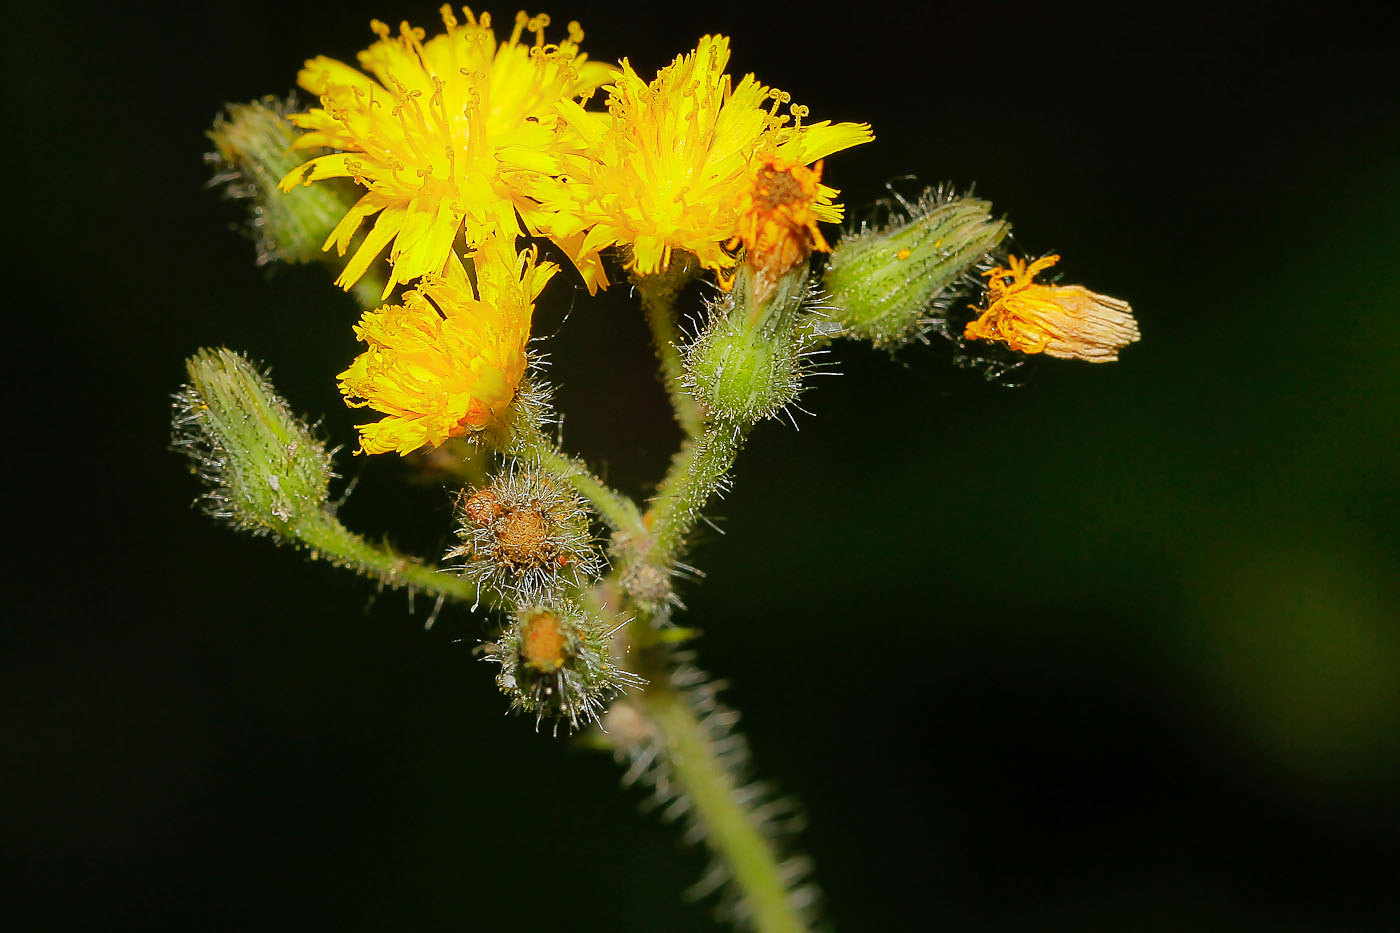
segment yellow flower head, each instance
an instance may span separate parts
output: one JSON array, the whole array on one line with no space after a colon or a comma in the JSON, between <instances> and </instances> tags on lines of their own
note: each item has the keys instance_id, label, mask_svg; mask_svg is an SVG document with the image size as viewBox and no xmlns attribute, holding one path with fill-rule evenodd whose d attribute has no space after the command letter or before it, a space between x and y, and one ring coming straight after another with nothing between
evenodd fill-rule
<instances>
[{"instance_id":1,"label":"yellow flower head","mask_svg":"<svg viewBox=\"0 0 1400 933\"><path fill-rule=\"evenodd\" d=\"M818 209L822 201L820 181L822 162L810 169L799 163L769 155L759 159L751 176L749 185L739 205L738 230L728 245L732 248L742 244L745 249L745 262L754 271L758 301L762 302L783 274L808 258L813 251L829 252L830 248L817 225Z\"/></svg>"},{"instance_id":2,"label":"yellow flower head","mask_svg":"<svg viewBox=\"0 0 1400 933\"><path fill-rule=\"evenodd\" d=\"M725 70L730 54L728 38L706 35L693 52L679 56L650 83L643 81L625 59L610 91L607 114L589 113L568 100L558 106L563 117L587 139L588 151L583 157L571 157L568 178L556 181L547 200L559 208L549 227L570 251L582 269L595 261L599 250L617 244L631 246L630 267L642 275L664 270L676 248L694 253L706 268L722 270L734 265L722 246L738 232L740 206L749 188L758 154L773 154L791 163L806 165L834 152L873 140L868 124L801 124L808 108L795 106L785 115L776 112L791 96L760 84L751 73L734 85ZM819 220L839 221L842 209L830 201L837 191L822 186L812 208Z\"/></svg>"},{"instance_id":3,"label":"yellow flower head","mask_svg":"<svg viewBox=\"0 0 1400 933\"><path fill-rule=\"evenodd\" d=\"M473 248L495 232L508 237L519 232L518 210L528 232L537 232L545 212L525 191L532 177L560 173L565 155L581 151L580 138L557 116L556 105L562 100L589 94L613 74L611 66L589 62L577 49L583 34L577 23L569 23L569 38L557 44L544 43L549 16L518 13L509 40L497 43L488 13L477 17L463 7L466 23L459 23L448 5L441 9L446 32L425 41L425 32L403 23L396 38L382 22L371 23L380 40L357 56L367 74L324 56L309 60L297 78L301 87L320 98L321 106L289 119L307 131L294 143L298 149L331 148L343 151L312 159L282 178L281 189L332 177L349 177L368 190L331 233L323 248L334 245L342 256L364 219L379 214L374 225L336 282L348 289L392 240L392 272L384 295L398 283L445 270L464 227L466 247ZM525 30L533 34L533 43L520 41Z\"/></svg>"},{"instance_id":4,"label":"yellow flower head","mask_svg":"<svg viewBox=\"0 0 1400 933\"><path fill-rule=\"evenodd\" d=\"M475 256L476 291L459 271L424 276L416 289L405 294L403 305L390 305L365 313L354 332L369 346L339 377L340 389L352 407L367 406L389 417L360 427L362 451L369 453L397 452L405 455L425 446L436 447L450 437L466 436L499 421L512 401L526 368L526 352L535 298L558 269L553 263L536 263L533 249L522 256L515 254L511 238L494 237L481 245Z\"/></svg>"},{"instance_id":5,"label":"yellow flower head","mask_svg":"<svg viewBox=\"0 0 1400 933\"><path fill-rule=\"evenodd\" d=\"M1117 361L1118 350L1140 339L1138 326L1128 302L1101 295L1080 286L1059 286L1034 283L1035 275L1059 261L1059 255L1051 255L1028 264L1011 255L1009 268L996 267L983 274L989 278L985 309L977 309L980 316L965 327L966 338L1003 342L1016 351L1094 362Z\"/></svg>"}]
</instances>

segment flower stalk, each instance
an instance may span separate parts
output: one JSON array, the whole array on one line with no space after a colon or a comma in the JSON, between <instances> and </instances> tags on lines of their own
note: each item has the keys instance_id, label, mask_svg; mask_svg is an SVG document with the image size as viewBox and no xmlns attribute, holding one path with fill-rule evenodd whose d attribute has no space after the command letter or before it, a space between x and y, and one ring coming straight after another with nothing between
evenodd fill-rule
<instances>
[{"instance_id":1,"label":"flower stalk","mask_svg":"<svg viewBox=\"0 0 1400 933\"><path fill-rule=\"evenodd\" d=\"M632 280L637 289L650 331L654 350L658 358L661 378L677 420L687 437L694 438L703 431L703 416L697 401L684 387L684 367L681 349L681 334L677 321L677 301L682 290L699 273L699 267L688 255L678 252L672 254L670 265L664 270L649 274L633 274Z\"/></svg>"},{"instance_id":2,"label":"flower stalk","mask_svg":"<svg viewBox=\"0 0 1400 933\"><path fill-rule=\"evenodd\" d=\"M296 540L310 549L312 558L326 560L336 566L349 568L393 588L404 587L448 600L474 605L479 599L478 589L464 578L443 569L432 566L386 547L372 545L361 536L349 530L331 515L323 513L300 522L292 532Z\"/></svg>"},{"instance_id":3,"label":"flower stalk","mask_svg":"<svg viewBox=\"0 0 1400 933\"><path fill-rule=\"evenodd\" d=\"M726 865L731 879L742 892L743 918L761 933L798 933L809 929L772 845L755 824L750 810L743 805L733 771L727 768L702 724L681 695L667 685L647 689L642 695L642 706L659 731L667 766L696 811L696 816L705 827L707 844Z\"/></svg>"}]
</instances>

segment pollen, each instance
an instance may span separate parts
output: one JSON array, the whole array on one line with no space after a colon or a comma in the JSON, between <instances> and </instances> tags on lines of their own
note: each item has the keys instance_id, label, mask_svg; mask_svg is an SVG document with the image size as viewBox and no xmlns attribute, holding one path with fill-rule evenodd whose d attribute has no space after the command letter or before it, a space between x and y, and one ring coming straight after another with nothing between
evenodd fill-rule
<instances>
[{"instance_id":1,"label":"pollen","mask_svg":"<svg viewBox=\"0 0 1400 933\"><path fill-rule=\"evenodd\" d=\"M1130 305L1126 301L1098 294L1078 285L1064 286L1035 283L1035 275L1059 262L1056 254L1028 263L1011 255L1008 268L998 266L983 274L988 280L985 308L977 309L979 316L965 327L966 338L1001 342L1018 351L1029 354L1043 353L1060 358L1099 362L1117 361L1119 350L1139 339L1140 333Z\"/></svg>"},{"instance_id":2,"label":"pollen","mask_svg":"<svg viewBox=\"0 0 1400 933\"><path fill-rule=\"evenodd\" d=\"M565 664L568 639L562 627L560 618L552 612L540 611L525 622L522 629L521 652L524 663L535 670L547 673L557 670Z\"/></svg>"}]
</instances>

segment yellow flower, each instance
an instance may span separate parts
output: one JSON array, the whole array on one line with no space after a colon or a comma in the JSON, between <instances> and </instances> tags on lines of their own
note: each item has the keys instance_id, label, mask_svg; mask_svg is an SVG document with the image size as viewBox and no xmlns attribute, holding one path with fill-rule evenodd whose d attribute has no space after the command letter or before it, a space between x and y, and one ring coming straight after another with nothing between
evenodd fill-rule
<instances>
[{"instance_id":1,"label":"yellow flower","mask_svg":"<svg viewBox=\"0 0 1400 933\"><path fill-rule=\"evenodd\" d=\"M817 225L818 210L822 203L820 182L822 162L811 169L774 155L759 158L739 207L738 228L728 247L744 246L746 264L754 273L756 299L761 305L785 272L806 261L813 251L829 252L830 248Z\"/></svg>"},{"instance_id":2,"label":"yellow flower","mask_svg":"<svg viewBox=\"0 0 1400 933\"><path fill-rule=\"evenodd\" d=\"M590 113L571 101L560 102L559 112L588 142L586 155L566 158L571 167L565 178L543 182L540 197L559 209L548 221L549 228L582 269L597 261L598 251L615 244L631 246L630 268L647 275L667 268L672 250L692 251L706 268L724 270L734 264L722 247L738 231L740 204L749 188L755 160L764 153L803 165L873 139L868 124L801 124L808 108L795 106L788 115L776 112L791 96L760 84L751 73L734 85L725 70L730 54L728 38L706 35L693 52L679 56L650 83L643 81L625 59L610 91L607 114ZM812 208L820 220L839 221L842 208L830 202L836 190L822 186Z\"/></svg>"},{"instance_id":3,"label":"yellow flower","mask_svg":"<svg viewBox=\"0 0 1400 933\"><path fill-rule=\"evenodd\" d=\"M496 232L509 238L519 232L518 210L527 232L536 233L547 212L524 192L533 176L560 173L565 155L581 152L581 138L556 114L559 101L590 94L615 71L611 66L589 62L577 49L583 34L577 23L569 23L569 38L555 45L543 41L549 16L518 13L509 39L497 44L488 13L476 18L464 7L467 23L460 24L447 5L440 10L447 31L424 42L425 32L403 23L396 38L382 22L371 23L380 39L357 57L368 75L324 55L308 61L298 77L299 86L320 97L321 107L289 118L307 131L294 143L298 149L331 148L343 151L310 160L281 179L282 190L326 178L349 177L368 190L331 233L323 248L334 245L342 256L365 218L378 214L372 228L336 282L348 290L392 240L392 272L385 295L398 283L445 270L454 260L453 247L465 228L465 246L471 249ZM534 34L533 44L519 41L525 29Z\"/></svg>"},{"instance_id":4,"label":"yellow flower","mask_svg":"<svg viewBox=\"0 0 1400 933\"><path fill-rule=\"evenodd\" d=\"M1044 353L1054 357L1099 362L1117 361L1118 350L1140 339L1138 326L1128 302L1101 295L1080 286L1059 286L1034 283L1035 275L1059 261L1059 255L1051 255L1028 264L1012 255L1009 268L996 267L983 274L989 278L985 309L978 309L980 316L965 327L967 338L1005 342L1010 348L1026 353Z\"/></svg>"},{"instance_id":5,"label":"yellow flower","mask_svg":"<svg viewBox=\"0 0 1400 933\"><path fill-rule=\"evenodd\" d=\"M465 276L454 268L446 276L426 275L402 303L366 312L354 332L370 346L337 378L349 405L369 407L389 417L359 427L363 452L408 454L424 446L436 447L448 438L468 435L499 422L515 395L526 368L526 352L535 298L559 268L551 263L536 263L533 249L521 257L513 251L513 238L494 237L482 244L475 256L475 294Z\"/></svg>"}]
</instances>

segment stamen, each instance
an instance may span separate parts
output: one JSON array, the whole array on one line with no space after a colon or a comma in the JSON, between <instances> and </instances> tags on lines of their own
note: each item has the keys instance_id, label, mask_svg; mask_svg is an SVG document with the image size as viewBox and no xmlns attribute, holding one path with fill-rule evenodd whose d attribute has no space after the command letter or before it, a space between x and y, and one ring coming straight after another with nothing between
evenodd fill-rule
<instances>
[{"instance_id":1,"label":"stamen","mask_svg":"<svg viewBox=\"0 0 1400 933\"><path fill-rule=\"evenodd\" d=\"M806 105L792 105L789 109L795 121L792 131L795 136L800 130L803 118L807 117L810 111Z\"/></svg>"}]
</instances>

